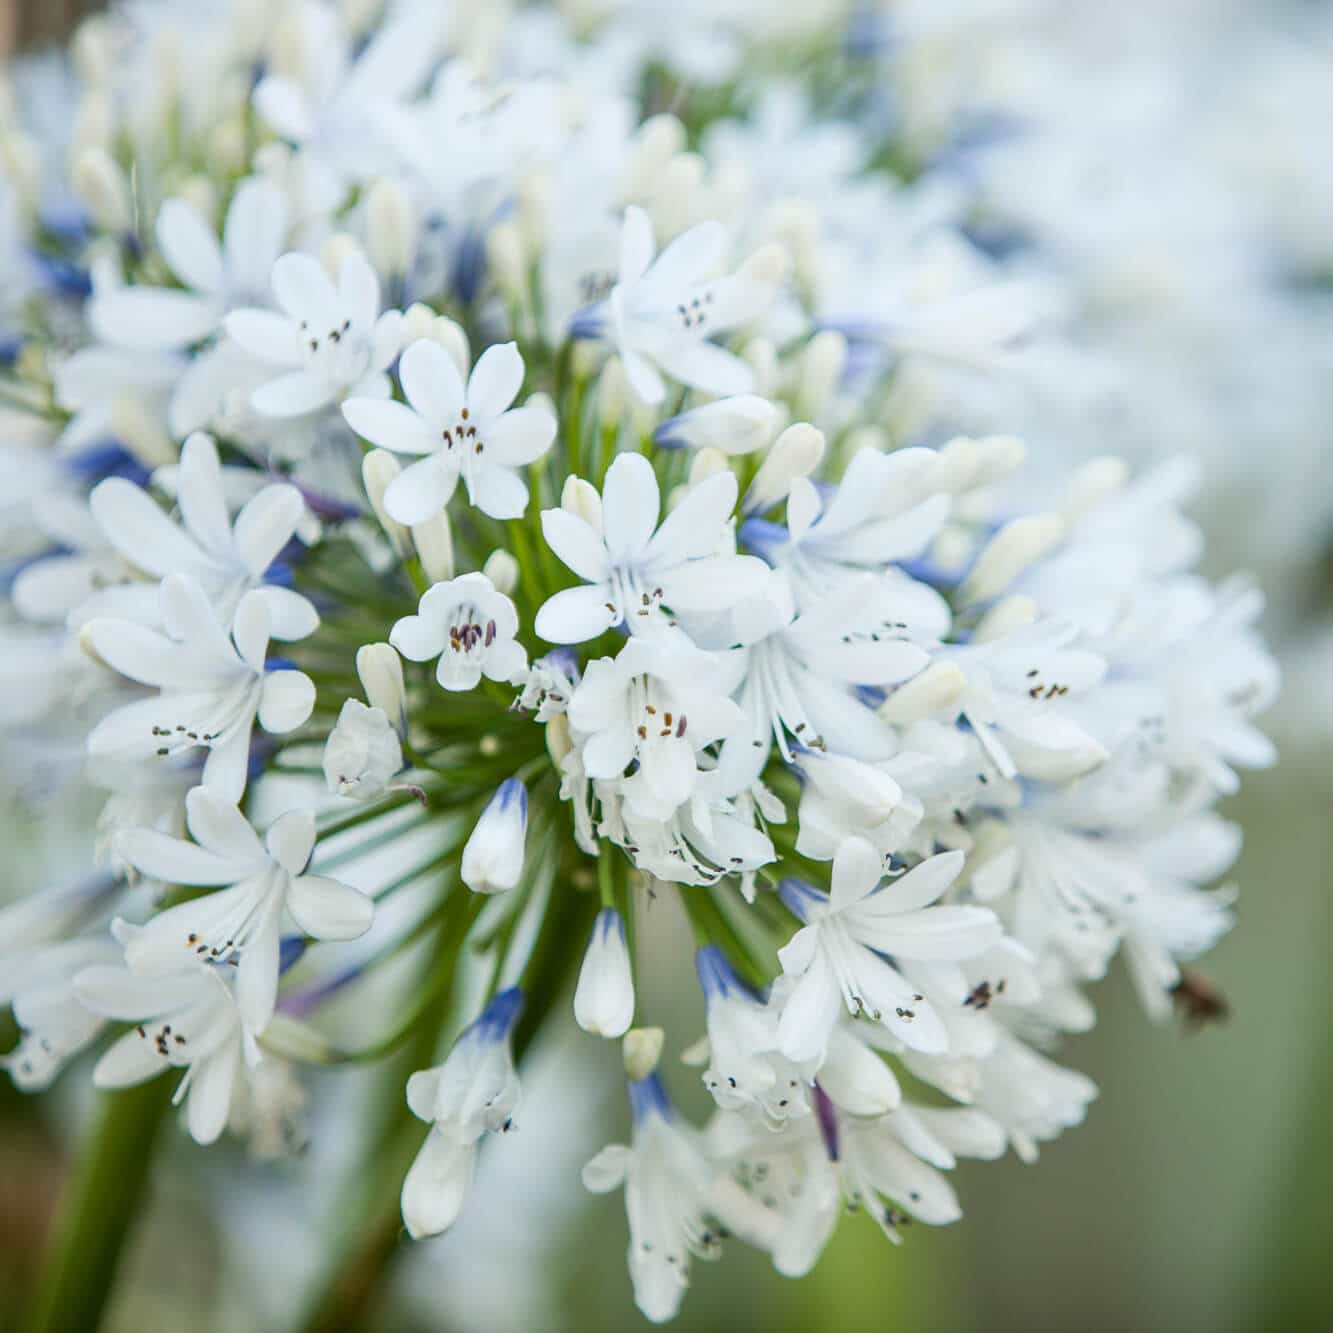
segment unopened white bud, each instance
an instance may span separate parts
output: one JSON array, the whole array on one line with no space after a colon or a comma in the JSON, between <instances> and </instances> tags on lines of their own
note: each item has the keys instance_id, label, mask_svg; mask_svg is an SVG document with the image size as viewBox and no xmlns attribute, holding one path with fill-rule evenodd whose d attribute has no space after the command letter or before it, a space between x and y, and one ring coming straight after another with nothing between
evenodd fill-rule
<instances>
[{"instance_id":1,"label":"unopened white bud","mask_svg":"<svg viewBox=\"0 0 1333 1333\"><path fill-rule=\"evenodd\" d=\"M823 409L841 381L848 359L848 344L844 335L834 330L824 330L815 334L807 344L801 358L799 398L803 408L809 415L818 415Z\"/></svg>"},{"instance_id":2,"label":"unopened white bud","mask_svg":"<svg viewBox=\"0 0 1333 1333\"><path fill-rule=\"evenodd\" d=\"M684 232L695 220L699 213L698 204L706 173L705 163L696 153L680 153L673 157L661 170L647 204L647 209L653 221L655 234L662 242Z\"/></svg>"},{"instance_id":3,"label":"unopened white bud","mask_svg":"<svg viewBox=\"0 0 1333 1333\"><path fill-rule=\"evenodd\" d=\"M647 119L637 130L629 157L624 186L624 197L628 202L641 199L651 192L665 165L673 156L682 150L686 142L686 133L681 121L671 114L658 114Z\"/></svg>"},{"instance_id":4,"label":"unopened white bud","mask_svg":"<svg viewBox=\"0 0 1333 1333\"><path fill-rule=\"evenodd\" d=\"M659 1027L634 1028L625 1035L622 1051L624 1068L627 1078L634 1082L638 1082L648 1077L655 1071L659 1062L664 1044L664 1030Z\"/></svg>"},{"instance_id":5,"label":"unopened white bud","mask_svg":"<svg viewBox=\"0 0 1333 1333\"><path fill-rule=\"evenodd\" d=\"M601 373L598 389L598 415L603 427L617 426L624 417L629 399L629 386L623 365L618 356L612 356L607 359Z\"/></svg>"},{"instance_id":6,"label":"unopened white bud","mask_svg":"<svg viewBox=\"0 0 1333 1333\"><path fill-rule=\"evenodd\" d=\"M368 703L373 707L380 709L401 737L406 731L406 695L401 657L390 644L381 642L364 645L357 651L355 660L356 670Z\"/></svg>"},{"instance_id":7,"label":"unopened white bud","mask_svg":"<svg viewBox=\"0 0 1333 1333\"><path fill-rule=\"evenodd\" d=\"M446 582L454 577L455 565L451 525L446 511L441 509L437 514L419 524L412 525L410 530L423 571L432 584Z\"/></svg>"},{"instance_id":8,"label":"unopened white bud","mask_svg":"<svg viewBox=\"0 0 1333 1333\"><path fill-rule=\"evenodd\" d=\"M486 558L481 571L487 576L498 591L507 596L511 597L518 583L520 571L518 562L511 553L503 549L496 549Z\"/></svg>"},{"instance_id":9,"label":"unopened white bud","mask_svg":"<svg viewBox=\"0 0 1333 1333\"><path fill-rule=\"evenodd\" d=\"M1060 508L1062 514L1071 522L1097 506L1104 500L1120 491L1128 480L1129 470L1124 460L1116 456L1103 456L1092 459L1076 470L1067 487Z\"/></svg>"},{"instance_id":10,"label":"unopened white bud","mask_svg":"<svg viewBox=\"0 0 1333 1333\"><path fill-rule=\"evenodd\" d=\"M399 737L385 712L377 706L369 706L350 698L344 701L338 720L325 745L322 765L330 793L361 800L373 799L381 794L404 765Z\"/></svg>"},{"instance_id":11,"label":"unopened white bud","mask_svg":"<svg viewBox=\"0 0 1333 1333\"><path fill-rule=\"evenodd\" d=\"M195 174L188 177L176 188L175 195L186 203L211 224L216 224L219 201L216 187L210 178L201 174Z\"/></svg>"},{"instance_id":12,"label":"unopened white bud","mask_svg":"<svg viewBox=\"0 0 1333 1333\"><path fill-rule=\"evenodd\" d=\"M781 243L791 258L796 277L803 285L810 286L815 281L818 260L820 231L818 210L809 201L792 196L777 202L769 211L765 228L768 233Z\"/></svg>"},{"instance_id":13,"label":"unopened white bud","mask_svg":"<svg viewBox=\"0 0 1333 1333\"><path fill-rule=\"evenodd\" d=\"M989 599L999 594L1034 563L1049 553L1065 536L1067 529L1066 521L1059 514L1047 513L1022 516L1005 525L990 540L980 554L958 593L960 603L964 605Z\"/></svg>"},{"instance_id":14,"label":"unopened white bud","mask_svg":"<svg viewBox=\"0 0 1333 1333\"><path fill-rule=\"evenodd\" d=\"M397 551L401 554L407 550L407 529L389 516L383 502L388 486L401 474L401 466L394 455L384 449L374 449L365 455L362 462L362 478L369 502L381 526Z\"/></svg>"},{"instance_id":15,"label":"unopened white bud","mask_svg":"<svg viewBox=\"0 0 1333 1333\"><path fill-rule=\"evenodd\" d=\"M793 481L799 477L808 477L820 465L825 449L825 438L822 432L808 423L796 423L786 429L774 443L747 491L742 504L742 511L747 515L762 513L786 499Z\"/></svg>"},{"instance_id":16,"label":"unopened white bud","mask_svg":"<svg viewBox=\"0 0 1333 1333\"><path fill-rule=\"evenodd\" d=\"M483 811L465 845L461 859L460 876L469 889L476 893L491 894L512 890L518 883L523 869L527 818L527 792L522 782L511 777L497 789Z\"/></svg>"},{"instance_id":17,"label":"unopened white bud","mask_svg":"<svg viewBox=\"0 0 1333 1333\"><path fill-rule=\"evenodd\" d=\"M216 125L210 130L207 140L207 165L214 176L225 177L243 174L248 165L249 137L244 123L240 117L229 117ZM269 147L278 148L283 146L275 144Z\"/></svg>"},{"instance_id":18,"label":"unopened white bud","mask_svg":"<svg viewBox=\"0 0 1333 1333\"><path fill-rule=\"evenodd\" d=\"M90 146L79 153L73 169L72 184L75 192L88 210L95 224L103 230L115 233L127 233L132 227L132 213L130 189L125 173L105 149Z\"/></svg>"},{"instance_id":19,"label":"unopened white bud","mask_svg":"<svg viewBox=\"0 0 1333 1333\"><path fill-rule=\"evenodd\" d=\"M431 338L436 314L430 307L420 302L414 302L404 311L402 327L404 348L414 342Z\"/></svg>"},{"instance_id":20,"label":"unopened white bud","mask_svg":"<svg viewBox=\"0 0 1333 1333\"><path fill-rule=\"evenodd\" d=\"M753 252L740 266L737 275L749 282L768 288L777 288L785 283L791 270L791 259L786 247L775 242L769 242Z\"/></svg>"},{"instance_id":21,"label":"unopened white bud","mask_svg":"<svg viewBox=\"0 0 1333 1333\"><path fill-rule=\"evenodd\" d=\"M715 448L703 448L694 455L688 479L690 487L696 486L713 475L729 470L730 464L725 454Z\"/></svg>"},{"instance_id":22,"label":"unopened white bud","mask_svg":"<svg viewBox=\"0 0 1333 1333\"><path fill-rule=\"evenodd\" d=\"M742 358L751 369L754 381L754 391L757 395L771 399L777 390L780 371L780 364L777 350L770 338L756 337L747 342L742 352Z\"/></svg>"},{"instance_id":23,"label":"unopened white bud","mask_svg":"<svg viewBox=\"0 0 1333 1333\"><path fill-rule=\"evenodd\" d=\"M743 455L765 447L773 440L782 421L782 410L766 398L753 394L745 394L716 400L691 409L665 421L654 432L654 442L663 448L713 449L729 455Z\"/></svg>"},{"instance_id":24,"label":"unopened white bud","mask_svg":"<svg viewBox=\"0 0 1333 1333\"><path fill-rule=\"evenodd\" d=\"M106 82L115 66L115 21L104 15L94 15L79 24L71 39L71 55L81 83L85 85L94 85Z\"/></svg>"},{"instance_id":25,"label":"unopened white bud","mask_svg":"<svg viewBox=\"0 0 1333 1333\"><path fill-rule=\"evenodd\" d=\"M471 363L471 357L469 340L466 332L458 322L446 316L441 315L434 318L429 336L448 353L458 369L461 377L466 381Z\"/></svg>"},{"instance_id":26,"label":"unopened white bud","mask_svg":"<svg viewBox=\"0 0 1333 1333\"><path fill-rule=\"evenodd\" d=\"M881 718L895 725L907 725L951 707L961 695L966 685L966 678L958 666L948 662L936 662L891 692L878 711Z\"/></svg>"},{"instance_id":27,"label":"unopened white bud","mask_svg":"<svg viewBox=\"0 0 1333 1333\"><path fill-rule=\"evenodd\" d=\"M553 184L550 176L547 172L529 171L520 178L517 187L517 222L525 253L538 255L549 233L553 202Z\"/></svg>"},{"instance_id":28,"label":"unopened white bud","mask_svg":"<svg viewBox=\"0 0 1333 1333\"><path fill-rule=\"evenodd\" d=\"M1034 623L1037 617L1037 603L1030 597L1018 593L1003 598L992 606L978 624L971 637L974 643L988 642L1004 637L1008 634Z\"/></svg>"},{"instance_id":29,"label":"unopened white bud","mask_svg":"<svg viewBox=\"0 0 1333 1333\"><path fill-rule=\"evenodd\" d=\"M624 921L618 910L608 907L602 909L597 916L580 970L574 1000L574 1010L577 1023L584 1031L607 1038L618 1038L626 1034L632 1021L635 1007L635 995Z\"/></svg>"},{"instance_id":30,"label":"unopened white bud","mask_svg":"<svg viewBox=\"0 0 1333 1333\"><path fill-rule=\"evenodd\" d=\"M600 535L603 530L602 502L599 493L591 483L579 477L571 475L566 480L562 488L561 501L561 508L582 519Z\"/></svg>"},{"instance_id":31,"label":"unopened white bud","mask_svg":"<svg viewBox=\"0 0 1333 1333\"><path fill-rule=\"evenodd\" d=\"M373 267L383 275L402 276L410 271L416 253L418 229L417 211L402 185L390 178L380 178L369 188L366 206L367 250Z\"/></svg>"},{"instance_id":32,"label":"unopened white bud","mask_svg":"<svg viewBox=\"0 0 1333 1333\"><path fill-rule=\"evenodd\" d=\"M343 232L335 232L326 239L320 249L320 261L333 283L337 283L345 260L354 254L362 254L362 250L355 237Z\"/></svg>"},{"instance_id":33,"label":"unopened white bud","mask_svg":"<svg viewBox=\"0 0 1333 1333\"><path fill-rule=\"evenodd\" d=\"M1028 452L1023 442L1015 436L997 435L981 438L975 441L977 448L977 475L973 482L975 486L988 485L1011 475L1024 465Z\"/></svg>"},{"instance_id":34,"label":"unopened white bud","mask_svg":"<svg viewBox=\"0 0 1333 1333\"><path fill-rule=\"evenodd\" d=\"M524 302L527 294L527 269L521 236L517 224L511 221L503 221L491 228L486 237L486 249L488 268L502 294L510 300Z\"/></svg>"},{"instance_id":35,"label":"unopened white bud","mask_svg":"<svg viewBox=\"0 0 1333 1333\"><path fill-rule=\"evenodd\" d=\"M116 128L115 114L110 96L100 89L92 89L84 94L77 108L70 140L71 148L75 153L88 148L110 149Z\"/></svg>"},{"instance_id":36,"label":"unopened white bud","mask_svg":"<svg viewBox=\"0 0 1333 1333\"><path fill-rule=\"evenodd\" d=\"M605 346L599 342L589 339L579 339L574 341L570 349L570 366L576 380L585 381L599 371L606 359Z\"/></svg>"}]
</instances>

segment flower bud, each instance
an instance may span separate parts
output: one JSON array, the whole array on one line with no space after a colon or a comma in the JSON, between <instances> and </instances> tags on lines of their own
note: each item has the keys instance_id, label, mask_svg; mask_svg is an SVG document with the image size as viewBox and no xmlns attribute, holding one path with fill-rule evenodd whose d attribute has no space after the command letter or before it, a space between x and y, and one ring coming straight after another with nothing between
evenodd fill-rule
<instances>
[{"instance_id":1,"label":"flower bud","mask_svg":"<svg viewBox=\"0 0 1333 1333\"><path fill-rule=\"evenodd\" d=\"M89 147L80 152L74 164L72 176L73 189L88 210L95 224L103 230L114 233L129 232L133 221L129 186L123 170L103 148Z\"/></svg>"},{"instance_id":2,"label":"flower bud","mask_svg":"<svg viewBox=\"0 0 1333 1333\"><path fill-rule=\"evenodd\" d=\"M661 243L681 234L696 220L700 211L698 205L706 173L705 163L697 153L683 152L675 155L664 165L652 183L647 202L647 210L652 218L655 235Z\"/></svg>"},{"instance_id":3,"label":"flower bud","mask_svg":"<svg viewBox=\"0 0 1333 1333\"><path fill-rule=\"evenodd\" d=\"M402 276L410 271L416 253L418 226L416 211L404 188L392 178L380 178L369 189L366 206L367 250L373 267L383 275Z\"/></svg>"},{"instance_id":4,"label":"flower bud","mask_svg":"<svg viewBox=\"0 0 1333 1333\"><path fill-rule=\"evenodd\" d=\"M629 388L623 365L618 357L610 356L602 369L598 390L598 412L601 425L605 428L619 425L625 413L629 396Z\"/></svg>"},{"instance_id":5,"label":"flower bud","mask_svg":"<svg viewBox=\"0 0 1333 1333\"><path fill-rule=\"evenodd\" d=\"M361 254L362 250L355 237L345 232L333 232L324 242L320 250L320 261L332 281L337 284L345 260L354 254Z\"/></svg>"},{"instance_id":6,"label":"flower bud","mask_svg":"<svg viewBox=\"0 0 1333 1333\"><path fill-rule=\"evenodd\" d=\"M382 710L390 723L401 737L406 731L406 698L401 658L389 643L364 644L357 652L355 662L357 673L367 700L371 706Z\"/></svg>"},{"instance_id":7,"label":"flower bud","mask_svg":"<svg viewBox=\"0 0 1333 1333\"><path fill-rule=\"evenodd\" d=\"M176 197L180 198L211 224L215 225L218 214L218 191L208 176L201 174L194 174L182 181L175 191Z\"/></svg>"},{"instance_id":8,"label":"flower bud","mask_svg":"<svg viewBox=\"0 0 1333 1333\"><path fill-rule=\"evenodd\" d=\"M527 817L527 792L522 782L511 777L500 785L481 814L463 850L460 871L461 879L473 892L491 894L512 890L518 883L523 867Z\"/></svg>"},{"instance_id":9,"label":"flower bud","mask_svg":"<svg viewBox=\"0 0 1333 1333\"><path fill-rule=\"evenodd\" d=\"M765 447L773 440L781 421L781 409L767 399L753 393L719 399L688 410L663 422L654 432L654 442L662 448L712 448L731 455L743 455Z\"/></svg>"},{"instance_id":10,"label":"flower bud","mask_svg":"<svg viewBox=\"0 0 1333 1333\"><path fill-rule=\"evenodd\" d=\"M816 415L823 409L839 384L847 363L848 345L844 334L834 330L823 330L812 337L803 352L801 359L799 399L806 413Z\"/></svg>"},{"instance_id":11,"label":"flower bud","mask_svg":"<svg viewBox=\"0 0 1333 1333\"><path fill-rule=\"evenodd\" d=\"M574 749L568 721L566 713L558 713L550 718L545 727L545 738L547 751L556 767L560 768L564 758Z\"/></svg>"},{"instance_id":12,"label":"flower bud","mask_svg":"<svg viewBox=\"0 0 1333 1333\"><path fill-rule=\"evenodd\" d=\"M420 302L415 302L408 307L404 313L402 326L403 342L404 347L409 346L414 342L431 338L436 317L435 312L428 306Z\"/></svg>"},{"instance_id":13,"label":"flower bud","mask_svg":"<svg viewBox=\"0 0 1333 1333\"><path fill-rule=\"evenodd\" d=\"M323 758L323 767L328 790L334 794L361 800L373 799L382 793L391 780L404 766L399 738L383 709L362 704L359 700L349 698L344 701L338 720L326 743Z\"/></svg>"},{"instance_id":14,"label":"flower bud","mask_svg":"<svg viewBox=\"0 0 1333 1333\"><path fill-rule=\"evenodd\" d=\"M880 718L897 725L906 725L934 714L950 706L958 699L966 685L966 678L957 665L947 662L936 662L893 691L878 710Z\"/></svg>"},{"instance_id":15,"label":"flower bud","mask_svg":"<svg viewBox=\"0 0 1333 1333\"><path fill-rule=\"evenodd\" d=\"M625 1073L630 1080L637 1083L653 1074L659 1062L664 1043L664 1031L661 1027L634 1028L625 1035L622 1051Z\"/></svg>"},{"instance_id":16,"label":"flower bud","mask_svg":"<svg viewBox=\"0 0 1333 1333\"><path fill-rule=\"evenodd\" d=\"M488 267L501 293L510 300L523 303L527 294L527 269L521 237L517 223L506 221L498 223L486 234L486 250Z\"/></svg>"},{"instance_id":17,"label":"flower bud","mask_svg":"<svg viewBox=\"0 0 1333 1333\"><path fill-rule=\"evenodd\" d=\"M725 455L720 450L712 448L700 449L695 455L691 466L688 483L691 488L714 475L729 470L730 465Z\"/></svg>"},{"instance_id":18,"label":"flower bud","mask_svg":"<svg viewBox=\"0 0 1333 1333\"><path fill-rule=\"evenodd\" d=\"M571 475L567 477L562 489L561 500L561 508L585 521L600 535L603 530L602 505L600 494L591 483L579 477Z\"/></svg>"},{"instance_id":19,"label":"flower bud","mask_svg":"<svg viewBox=\"0 0 1333 1333\"><path fill-rule=\"evenodd\" d=\"M432 324L429 336L449 353L459 371L461 377L466 381L471 363L470 345L467 334L460 324L445 315L436 316Z\"/></svg>"},{"instance_id":20,"label":"flower bud","mask_svg":"<svg viewBox=\"0 0 1333 1333\"><path fill-rule=\"evenodd\" d=\"M772 398L778 388L780 367L777 349L770 339L756 336L748 341L742 351L742 358L751 369L754 381L754 392L759 396Z\"/></svg>"},{"instance_id":21,"label":"flower bud","mask_svg":"<svg viewBox=\"0 0 1333 1333\"><path fill-rule=\"evenodd\" d=\"M765 512L786 499L795 478L809 476L819 465L825 449L825 438L822 432L807 423L797 423L787 428L774 443L747 491L742 504L742 512L748 516Z\"/></svg>"},{"instance_id":22,"label":"flower bud","mask_svg":"<svg viewBox=\"0 0 1333 1333\"><path fill-rule=\"evenodd\" d=\"M738 270L738 277L762 287L777 288L786 282L791 268L791 258L785 247L775 242L770 242L760 247L745 259Z\"/></svg>"},{"instance_id":23,"label":"flower bud","mask_svg":"<svg viewBox=\"0 0 1333 1333\"><path fill-rule=\"evenodd\" d=\"M1049 553L1065 537L1067 526L1064 519L1055 513L1024 515L1003 526L984 547L958 592L959 604L966 605L992 598L1001 592L1029 567Z\"/></svg>"},{"instance_id":24,"label":"flower bud","mask_svg":"<svg viewBox=\"0 0 1333 1333\"><path fill-rule=\"evenodd\" d=\"M411 535L426 576L432 584L446 582L454 577L455 565L451 526L447 511L443 509L433 517L411 527Z\"/></svg>"},{"instance_id":25,"label":"flower bud","mask_svg":"<svg viewBox=\"0 0 1333 1333\"><path fill-rule=\"evenodd\" d=\"M628 1031L635 1009L635 996L624 922L620 912L613 908L603 908L596 919L580 971L574 999L574 1010L577 1023L584 1031L607 1038L619 1038Z\"/></svg>"},{"instance_id":26,"label":"flower bud","mask_svg":"<svg viewBox=\"0 0 1333 1333\"><path fill-rule=\"evenodd\" d=\"M407 549L408 530L389 516L383 504L384 494L391 482L400 475L401 467L394 455L383 449L374 449L365 455L362 464L363 483L372 509L384 531L400 555Z\"/></svg>"},{"instance_id":27,"label":"flower bud","mask_svg":"<svg viewBox=\"0 0 1333 1333\"><path fill-rule=\"evenodd\" d=\"M491 553L483 564L482 571L491 581L498 591L508 596L512 595L517 585L520 571L518 563L512 554L503 549L497 549Z\"/></svg>"},{"instance_id":28,"label":"flower bud","mask_svg":"<svg viewBox=\"0 0 1333 1333\"><path fill-rule=\"evenodd\" d=\"M1075 472L1066 489L1060 511L1068 521L1072 522L1121 489L1127 480L1129 470L1124 460L1115 456L1104 456L1090 460Z\"/></svg>"},{"instance_id":29,"label":"flower bud","mask_svg":"<svg viewBox=\"0 0 1333 1333\"><path fill-rule=\"evenodd\" d=\"M629 157L623 193L627 200L642 199L651 191L668 161L682 150L686 142L686 132L679 119L667 112L646 119L636 132Z\"/></svg>"},{"instance_id":30,"label":"flower bud","mask_svg":"<svg viewBox=\"0 0 1333 1333\"><path fill-rule=\"evenodd\" d=\"M1030 597L1018 593L1004 598L991 607L973 632L972 643L982 643L1001 638L1012 632L1035 622L1038 608L1036 602Z\"/></svg>"}]
</instances>

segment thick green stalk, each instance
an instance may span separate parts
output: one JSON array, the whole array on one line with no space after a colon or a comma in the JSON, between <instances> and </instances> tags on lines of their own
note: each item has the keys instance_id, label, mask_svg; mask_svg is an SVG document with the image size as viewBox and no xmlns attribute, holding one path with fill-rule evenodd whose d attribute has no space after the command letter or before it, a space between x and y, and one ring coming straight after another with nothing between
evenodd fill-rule
<instances>
[{"instance_id":1,"label":"thick green stalk","mask_svg":"<svg viewBox=\"0 0 1333 1333\"><path fill-rule=\"evenodd\" d=\"M30 1324L31 1333L64 1333L74 1329L93 1333L100 1325L115 1280L117 1268L145 1194L153 1161L152 1147L168 1107L175 1079L160 1077L137 1087L101 1094L96 1121L83 1144L80 1159L60 1205L34 1301Z\"/></svg>"}]
</instances>

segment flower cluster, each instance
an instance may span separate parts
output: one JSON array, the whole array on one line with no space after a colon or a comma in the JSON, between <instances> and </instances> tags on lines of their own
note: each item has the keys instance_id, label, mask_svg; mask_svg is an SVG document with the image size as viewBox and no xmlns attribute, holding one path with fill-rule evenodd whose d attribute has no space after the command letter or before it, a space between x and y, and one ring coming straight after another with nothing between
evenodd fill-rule
<instances>
[{"instance_id":1,"label":"flower cluster","mask_svg":"<svg viewBox=\"0 0 1333 1333\"><path fill-rule=\"evenodd\" d=\"M1081 1120L1096 1088L1051 1051L1096 1018L1087 990L1122 952L1152 1016L1191 986L1183 967L1227 930L1238 832L1212 806L1273 752L1252 721L1277 689L1253 587L1196 575L1199 537L1180 509L1195 481L1182 459L1135 478L1111 455L1027 486L1020 440L998 432L950 435L950 412L913 398L922 366L1001 378L1019 341L1049 336L1050 294L972 241L967 191L944 171L893 171L873 41L815 42L818 25L851 21L839 3L755 25L737 4L702 29L632 4L581 31L537 6L497 26L486 7L395 3L375 25L309 0L277 5L151 6L84 26L69 183L51 184L38 131L0 131L28 292L0 332L15 340L0 389L17 440L4 456L28 509L5 538L18 567L3 625L9 744L43 747L66 780L105 788L96 877L0 908L0 990L23 1034L4 1062L21 1087L40 1089L92 1044L98 1087L123 1087L177 1068L189 1132L199 1144L286 1113L279 1071L412 1049L445 1057L391 1092L421 1148L401 1184L402 1219L413 1238L439 1234L464 1214L480 1140L517 1119L521 1054L547 1019L624 1040L633 1135L587 1164L589 1190L625 1189L634 1295L654 1321L679 1308L691 1256L711 1257L725 1233L764 1248L784 1275L810 1269L845 1206L865 1208L888 1234L961 1216L950 1175L959 1157L1036 1156L1040 1144ZM707 1033L686 1050L715 1106L705 1130L672 1109L659 1064L665 1038L635 994L639 958L673 939L682 912L693 932ZM391 963L399 992L365 1041L330 1015ZM808 98L747 68L795 44L819 51ZM177 47L177 20L207 30Z\"/></svg>"}]
</instances>

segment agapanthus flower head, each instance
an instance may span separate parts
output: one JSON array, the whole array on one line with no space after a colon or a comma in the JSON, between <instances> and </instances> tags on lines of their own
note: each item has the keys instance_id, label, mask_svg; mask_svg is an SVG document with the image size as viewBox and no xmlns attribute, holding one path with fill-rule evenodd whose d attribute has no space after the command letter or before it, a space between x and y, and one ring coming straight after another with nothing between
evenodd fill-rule
<instances>
[{"instance_id":1,"label":"agapanthus flower head","mask_svg":"<svg viewBox=\"0 0 1333 1333\"><path fill-rule=\"evenodd\" d=\"M505 1153L532 1051L566 1030L562 1070L623 1043L631 1132L583 1169L589 1190L624 1188L634 1299L652 1321L679 1309L693 1258L716 1258L725 1236L766 1251L781 1274L807 1273L848 1205L871 1213L889 1236L959 1218L969 1158L1022 1157L1084 1118L1097 1090L1052 1048L1096 1021L1092 987L1122 953L1149 1014L1160 1018L1232 919L1238 831L1213 806L1275 753L1256 721L1278 688L1253 585L1199 576L1200 531L1180 513L1197 469L1044 457L1067 424L1049 405L1084 336L1033 231L1021 264L982 240L986 171L955 171L900 76L934 17L899 14L894 36L861 6L633 5L577 23L564 6L288 5L272 22L252 4L218 0L196 59L172 4L117 10L80 38L83 107L58 106L72 149L17 113L0 127L0 386L7 611L0 619L0 721L18 773L102 792L97 876L0 906L0 994L20 1032L2 1064L22 1089L40 1091L90 1047L93 1083L119 1089L177 1070L186 1129L202 1145L233 1128L269 1157L340 1117L353 1218L328 1267L378 1281L395 1200L413 1240L465 1226L481 1153ZM366 1065L367 1119L330 1105L310 1066ZM666 997L642 975L678 943L687 919L699 988ZM702 1078L711 1122L694 1126L667 1091L675 1077ZM550 1107L532 1097L524 1134L551 1134ZM657 1026L693 1004L701 1032Z\"/></svg>"}]
</instances>

